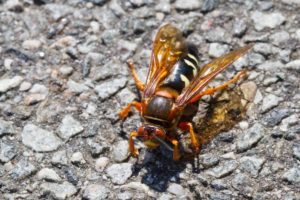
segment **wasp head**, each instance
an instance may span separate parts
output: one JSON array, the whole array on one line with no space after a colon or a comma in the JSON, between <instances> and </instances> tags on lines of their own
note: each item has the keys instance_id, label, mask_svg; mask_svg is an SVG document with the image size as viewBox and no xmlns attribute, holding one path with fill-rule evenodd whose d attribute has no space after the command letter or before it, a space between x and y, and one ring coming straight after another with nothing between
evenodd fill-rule
<instances>
[{"instance_id":1,"label":"wasp head","mask_svg":"<svg viewBox=\"0 0 300 200\"><path fill-rule=\"evenodd\" d=\"M141 138L146 146L151 149L157 148L162 142L163 144L166 137L166 135L165 130L159 127L157 127L152 125L144 124L146 125L142 125L138 130L138 132L141 137Z\"/></svg>"}]
</instances>

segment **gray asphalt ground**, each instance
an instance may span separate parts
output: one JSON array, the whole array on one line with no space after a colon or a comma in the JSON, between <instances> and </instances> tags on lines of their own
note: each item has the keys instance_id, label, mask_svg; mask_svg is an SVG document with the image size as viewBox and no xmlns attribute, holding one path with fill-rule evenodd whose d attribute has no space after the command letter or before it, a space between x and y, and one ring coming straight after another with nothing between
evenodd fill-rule
<instances>
[{"instance_id":1,"label":"gray asphalt ground","mask_svg":"<svg viewBox=\"0 0 300 200\"><path fill-rule=\"evenodd\" d=\"M300 66L300 0L229 0L131 0L127 1L115 0L63 0L0 0L0 199L162 199L223 199L276 199L293 200L300 199ZM123 106L135 99L139 99L139 95L125 63L128 58L133 58L140 77L145 80L149 63L153 38L160 25L169 22L180 28L187 40L197 46L203 64L232 50L253 42L254 48L212 83L221 83L242 69L247 69L249 76L238 85L243 95L242 101L247 102L246 117L227 131L221 133L207 145L203 145L201 152L194 161L172 162L172 152L162 148L148 152L142 142L135 142L141 153L139 159L130 157L128 151L128 133L140 126L140 117L136 111L123 122L118 119L118 113Z\"/></svg>"}]
</instances>

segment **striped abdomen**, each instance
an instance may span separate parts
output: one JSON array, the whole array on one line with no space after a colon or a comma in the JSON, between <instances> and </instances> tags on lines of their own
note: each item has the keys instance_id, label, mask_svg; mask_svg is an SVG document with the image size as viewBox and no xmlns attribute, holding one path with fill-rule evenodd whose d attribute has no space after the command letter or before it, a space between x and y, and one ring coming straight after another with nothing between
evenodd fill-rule
<instances>
[{"instance_id":1,"label":"striped abdomen","mask_svg":"<svg viewBox=\"0 0 300 200\"><path fill-rule=\"evenodd\" d=\"M177 91L179 94L186 87L187 87L197 74L199 70L199 59L198 52L197 48L193 45L192 44L188 44L188 53L178 61L175 64L172 71L165 81L162 83L161 87L173 88L172 89Z\"/></svg>"}]
</instances>

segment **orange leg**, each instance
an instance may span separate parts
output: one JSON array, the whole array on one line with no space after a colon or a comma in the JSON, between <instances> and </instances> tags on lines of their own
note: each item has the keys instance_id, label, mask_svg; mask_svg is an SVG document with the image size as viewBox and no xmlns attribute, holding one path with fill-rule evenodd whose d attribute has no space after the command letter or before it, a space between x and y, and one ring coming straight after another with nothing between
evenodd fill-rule
<instances>
[{"instance_id":1,"label":"orange leg","mask_svg":"<svg viewBox=\"0 0 300 200\"><path fill-rule=\"evenodd\" d=\"M225 89L226 88L231 84L233 84L235 83L240 79L246 75L246 70L245 70L238 72L233 78L223 84L213 88L209 88L195 96L190 102L191 103L198 101L201 97L205 95L209 95L221 90Z\"/></svg>"},{"instance_id":2,"label":"orange leg","mask_svg":"<svg viewBox=\"0 0 300 200\"><path fill-rule=\"evenodd\" d=\"M137 157L139 154L138 150L134 147L134 142L133 138L139 136L138 132L135 131L130 133L128 144L129 142L129 150L132 156Z\"/></svg>"},{"instance_id":3,"label":"orange leg","mask_svg":"<svg viewBox=\"0 0 300 200\"><path fill-rule=\"evenodd\" d=\"M139 78L135 69L133 62L130 60L128 60L127 63L132 74L136 85L137 87L140 91L144 91L145 86L144 84Z\"/></svg>"},{"instance_id":4,"label":"orange leg","mask_svg":"<svg viewBox=\"0 0 300 200\"><path fill-rule=\"evenodd\" d=\"M168 140L172 143L174 147L173 154L173 160L178 161L180 159L179 144L178 140L170 138L167 138L167 140Z\"/></svg>"},{"instance_id":5,"label":"orange leg","mask_svg":"<svg viewBox=\"0 0 300 200\"><path fill-rule=\"evenodd\" d=\"M191 143L194 153L197 154L200 152L200 147L199 140L196 135L194 131L194 130L193 126L191 122L182 122L179 124L179 128L185 131L189 131L191 140Z\"/></svg>"},{"instance_id":6,"label":"orange leg","mask_svg":"<svg viewBox=\"0 0 300 200\"><path fill-rule=\"evenodd\" d=\"M119 115L120 119L124 120L128 115L131 110L132 105L133 106L139 111L141 111L142 106L140 102L134 101L130 103L119 112Z\"/></svg>"}]
</instances>

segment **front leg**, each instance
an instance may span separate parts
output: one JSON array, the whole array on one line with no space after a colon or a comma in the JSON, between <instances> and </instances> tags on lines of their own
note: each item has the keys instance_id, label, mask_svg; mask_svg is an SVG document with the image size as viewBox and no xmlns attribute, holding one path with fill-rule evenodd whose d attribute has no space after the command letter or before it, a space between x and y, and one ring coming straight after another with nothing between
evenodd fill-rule
<instances>
[{"instance_id":1,"label":"front leg","mask_svg":"<svg viewBox=\"0 0 300 200\"><path fill-rule=\"evenodd\" d=\"M139 134L139 133L135 131L134 131L130 133L129 139L128 144L129 142L129 150L132 156L137 157L139 154L138 150L136 149L134 145L134 140L132 139L140 135Z\"/></svg>"},{"instance_id":2,"label":"front leg","mask_svg":"<svg viewBox=\"0 0 300 200\"><path fill-rule=\"evenodd\" d=\"M174 147L173 154L173 159L174 161L178 161L179 160L181 156L180 155L179 148L179 144L178 140L177 140L173 138L168 138L166 139L172 143Z\"/></svg>"},{"instance_id":3,"label":"front leg","mask_svg":"<svg viewBox=\"0 0 300 200\"><path fill-rule=\"evenodd\" d=\"M144 91L145 86L144 84L139 78L136 71L133 63L132 60L128 60L127 63L133 77L136 85L137 87L140 91Z\"/></svg>"},{"instance_id":4,"label":"front leg","mask_svg":"<svg viewBox=\"0 0 300 200\"><path fill-rule=\"evenodd\" d=\"M132 106L136 108L140 113L142 109L142 104L140 102L134 101L130 103L119 112L119 115L120 119L124 120L128 115L130 113L131 109Z\"/></svg>"},{"instance_id":5,"label":"front leg","mask_svg":"<svg viewBox=\"0 0 300 200\"><path fill-rule=\"evenodd\" d=\"M190 135L191 143L192 148L194 153L197 154L200 152L200 146L199 139L198 139L196 134L195 134L193 126L191 122L180 122L178 126L181 130L185 131L189 131Z\"/></svg>"}]
</instances>

